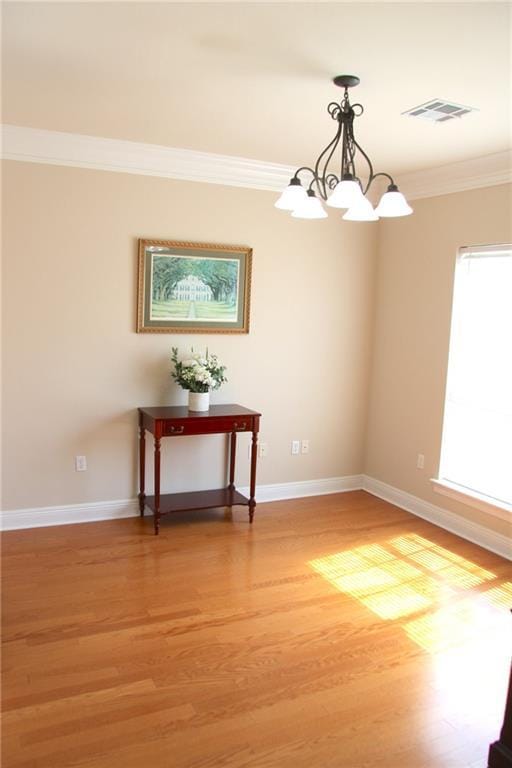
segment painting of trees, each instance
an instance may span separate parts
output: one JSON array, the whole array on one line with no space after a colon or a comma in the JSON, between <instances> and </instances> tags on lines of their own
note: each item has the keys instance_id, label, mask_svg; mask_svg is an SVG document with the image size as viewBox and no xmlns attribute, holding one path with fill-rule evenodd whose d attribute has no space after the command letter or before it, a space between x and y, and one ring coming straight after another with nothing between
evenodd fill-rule
<instances>
[{"instance_id":1,"label":"painting of trees","mask_svg":"<svg viewBox=\"0 0 512 768\"><path fill-rule=\"evenodd\" d=\"M231 259L207 258L196 258L162 255L154 255L153 260L153 301L171 301L173 291L180 280L194 275L199 278L212 289L214 301L235 305L238 285L238 261Z\"/></svg>"},{"instance_id":2,"label":"painting of trees","mask_svg":"<svg viewBox=\"0 0 512 768\"><path fill-rule=\"evenodd\" d=\"M176 332L247 333L249 324L250 289L252 250L243 246L238 246L139 239L139 279L137 303L137 332Z\"/></svg>"},{"instance_id":3,"label":"painting of trees","mask_svg":"<svg viewBox=\"0 0 512 768\"><path fill-rule=\"evenodd\" d=\"M160 301L170 300L173 290L179 281L187 276L189 273L186 263L188 261L180 257L156 255L153 259L153 300Z\"/></svg>"}]
</instances>

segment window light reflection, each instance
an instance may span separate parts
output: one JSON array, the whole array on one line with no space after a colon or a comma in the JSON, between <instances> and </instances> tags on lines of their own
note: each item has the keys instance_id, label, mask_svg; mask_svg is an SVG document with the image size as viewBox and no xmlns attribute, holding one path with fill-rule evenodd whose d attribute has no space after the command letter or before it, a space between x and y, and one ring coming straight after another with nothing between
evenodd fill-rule
<instances>
[{"instance_id":1,"label":"window light reflection","mask_svg":"<svg viewBox=\"0 0 512 768\"><path fill-rule=\"evenodd\" d=\"M481 595L482 599L494 606L500 608L511 609L512 605L512 582L505 582L499 586L493 587Z\"/></svg>"},{"instance_id":2,"label":"window light reflection","mask_svg":"<svg viewBox=\"0 0 512 768\"><path fill-rule=\"evenodd\" d=\"M369 544L310 561L309 566L342 592L357 599L375 614L386 621L409 617L416 613L421 615L408 621L403 627L408 636L424 649L434 653L468 642L472 632L473 603L466 600L453 601L464 594L462 590L470 589L497 578L495 574L417 534L407 534L392 539L384 544ZM481 598L489 606L508 609L512 603L512 582L507 582L481 593Z\"/></svg>"},{"instance_id":3,"label":"window light reflection","mask_svg":"<svg viewBox=\"0 0 512 768\"><path fill-rule=\"evenodd\" d=\"M452 606L447 607L433 613L428 613L407 623L404 627L406 634L424 649L433 653L446 650L454 646L462 645L471 640L473 631L471 611L471 607L463 601Z\"/></svg>"}]
</instances>

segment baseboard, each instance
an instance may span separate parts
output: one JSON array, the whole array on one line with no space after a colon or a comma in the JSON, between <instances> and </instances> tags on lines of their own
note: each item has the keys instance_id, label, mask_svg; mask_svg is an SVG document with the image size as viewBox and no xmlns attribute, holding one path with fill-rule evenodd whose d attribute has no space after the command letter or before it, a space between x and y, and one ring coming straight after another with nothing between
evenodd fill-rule
<instances>
[{"instance_id":1,"label":"baseboard","mask_svg":"<svg viewBox=\"0 0 512 768\"><path fill-rule=\"evenodd\" d=\"M2 511L1 516L1 530L11 530L81 523L130 517L138 515L138 503L136 499L123 500L76 504L58 506Z\"/></svg>"},{"instance_id":2,"label":"baseboard","mask_svg":"<svg viewBox=\"0 0 512 768\"><path fill-rule=\"evenodd\" d=\"M507 559L512 561L512 539L466 519L459 515L437 506L399 489L368 476L362 475L362 489L409 512Z\"/></svg>"},{"instance_id":3,"label":"baseboard","mask_svg":"<svg viewBox=\"0 0 512 768\"><path fill-rule=\"evenodd\" d=\"M512 540L509 538L401 490L366 475L349 476L275 484L259 485L257 491L257 502L261 503L303 497L331 494L362 489L436 525L491 551L507 559L512 560ZM136 499L121 500L6 511L2 512L1 530L11 530L89 522L130 517L138 515L138 503ZM243 494L248 495L248 487L238 488Z\"/></svg>"},{"instance_id":4,"label":"baseboard","mask_svg":"<svg viewBox=\"0 0 512 768\"><path fill-rule=\"evenodd\" d=\"M12 530L89 522L130 517L138 515L138 501L134 499L112 501L4 511L1 516L1 530ZM275 484L259 485L257 489L257 499L258 503L301 497L330 494L353 490L360 490L362 486L362 475ZM238 488L242 494L248 495L248 488Z\"/></svg>"},{"instance_id":5,"label":"baseboard","mask_svg":"<svg viewBox=\"0 0 512 768\"><path fill-rule=\"evenodd\" d=\"M275 484L259 485L257 489L257 499L258 503L263 503L273 501L312 496L318 496L362 489L363 475L349 476ZM238 489L245 495L248 495L249 491L248 487Z\"/></svg>"}]
</instances>

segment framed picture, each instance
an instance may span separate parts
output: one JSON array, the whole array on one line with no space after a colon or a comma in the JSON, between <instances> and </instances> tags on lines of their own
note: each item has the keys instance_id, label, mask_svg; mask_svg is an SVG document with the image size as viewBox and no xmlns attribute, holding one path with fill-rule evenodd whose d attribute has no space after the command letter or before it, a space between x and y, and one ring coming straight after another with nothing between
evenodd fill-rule
<instances>
[{"instance_id":1,"label":"framed picture","mask_svg":"<svg viewBox=\"0 0 512 768\"><path fill-rule=\"evenodd\" d=\"M250 298L252 249L241 246L237 246L139 239L139 260L137 332L168 333L248 333Z\"/></svg>"}]
</instances>

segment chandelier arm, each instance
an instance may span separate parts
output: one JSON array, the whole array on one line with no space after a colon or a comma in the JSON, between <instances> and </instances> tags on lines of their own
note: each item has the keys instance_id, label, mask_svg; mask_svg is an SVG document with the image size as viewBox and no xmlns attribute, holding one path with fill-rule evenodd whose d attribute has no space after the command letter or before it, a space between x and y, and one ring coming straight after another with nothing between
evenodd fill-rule
<instances>
[{"instance_id":1,"label":"chandelier arm","mask_svg":"<svg viewBox=\"0 0 512 768\"><path fill-rule=\"evenodd\" d=\"M373 166L368 156L352 135L352 139L354 144L365 159L368 165L370 172L368 182L364 190L363 189L363 194L366 194L374 178L375 178L373 170Z\"/></svg>"},{"instance_id":2,"label":"chandelier arm","mask_svg":"<svg viewBox=\"0 0 512 768\"><path fill-rule=\"evenodd\" d=\"M303 171L307 171L312 174L313 178L315 175L315 173L313 169L307 166L302 166L296 170L293 178L298 178L299 173Z\"/></svg>"},{"instance_id":3,"label":"chandelier arm","mask_svg":"<svg viewBox=\"0 0 512 768\"><path fill-rule=\"evenodd\" d=\"M342 123L339 121L337 131L334 137L324 149L319 156L315 164L315 168L314 172L318 190L322 198L325 200L327 199L327 194L325 181L327 168L332 156L338 145L342 131ZM319 169L323 158L329 151L327 159L324 164L321 177L319 174Z\"/></svg>"},{"instance_id":4,"label":"chandelier arm","mask_svg":"<svg viewBox=\"0 0 512 768\"><path fill-rule=\"evenodd\" d=\"M391 185L395 185L394 179L387 173L383 172L379 172L379 173L373 175L373 176L370 183L374 183L373 182L377 177L382 176L386 177L390 182Z\"/></svg>"}]
</instances>

